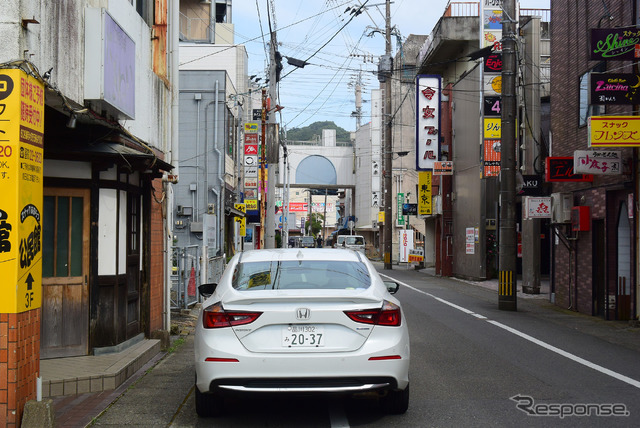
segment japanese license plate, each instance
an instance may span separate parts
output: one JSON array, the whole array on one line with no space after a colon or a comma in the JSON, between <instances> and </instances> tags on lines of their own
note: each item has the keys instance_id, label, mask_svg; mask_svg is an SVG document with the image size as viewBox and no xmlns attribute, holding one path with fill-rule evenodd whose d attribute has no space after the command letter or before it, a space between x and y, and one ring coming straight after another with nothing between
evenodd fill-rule
<instances>
[{"instance_id":1,"label":"japanese license plate","mask_svg":"<svg viewBox=\"0 0 640 428\"><path fill-rule=\"evenodd\" d=\"M282 328L282 346L291 348L296 347L321 347L325 345L325 339L323 327L315 325L289 325Z\"/></svg>"}]
</instances>

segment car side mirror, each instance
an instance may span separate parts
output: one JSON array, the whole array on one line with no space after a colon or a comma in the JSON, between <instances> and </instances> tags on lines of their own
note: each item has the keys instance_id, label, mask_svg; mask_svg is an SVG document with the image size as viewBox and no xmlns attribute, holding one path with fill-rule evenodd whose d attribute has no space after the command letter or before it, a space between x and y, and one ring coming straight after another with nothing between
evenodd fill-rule
<instances>
[{"instance_id":1,"label":"car side mirror","mask_svg":"<svg viewBox=\"0 0 640 428\"><path fill-rule=\"evenodd\" d=\"M398 292L399 288L400 285L394 281L383 281L387 288L390 294L394 294Z\"/></svg>"},{"instance_id":2,"label":"car side mirror","mask_svg":"<svg viewBox=\"0 0 640 428\"><path fill-rule=\"evenodd\" d=\"M198 288L199 293L205 298L207 298L211 296L214 292L218 284L216 283L204 283L206 284L201 284Z\"/></svg>"}]
</instances>

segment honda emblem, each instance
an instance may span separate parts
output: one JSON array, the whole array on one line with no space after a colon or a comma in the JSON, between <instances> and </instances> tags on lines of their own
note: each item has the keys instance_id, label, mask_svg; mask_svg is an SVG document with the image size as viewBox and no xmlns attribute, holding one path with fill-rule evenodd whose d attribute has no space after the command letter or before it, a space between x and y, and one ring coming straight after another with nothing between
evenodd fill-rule
<instances>
[{"instance_id":1,"label":"honda emblem","mask_svg":"<svg viewBox=\"0 0 640 428\"><path fill-rule=\"evenodd\" d=\"M307 320L310 318L311 314L309 309L307 308L298 308L296 311L296 316L298 320Z\"/></svg>"}]
</instances>

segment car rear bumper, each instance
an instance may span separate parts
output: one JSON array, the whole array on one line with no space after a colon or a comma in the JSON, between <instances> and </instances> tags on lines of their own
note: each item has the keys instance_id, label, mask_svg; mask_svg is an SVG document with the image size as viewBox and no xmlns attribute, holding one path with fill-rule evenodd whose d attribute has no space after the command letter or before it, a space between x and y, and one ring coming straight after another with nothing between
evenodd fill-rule
<instances>
[{"instance_id":1,"label":"car rear bumper","mask_svg":"<svg viewBox=\"0 0 640 428\"><path fill-rule=\"evenodd\" d=\"M209 391L224 390L239 392L287 393L359 393L384 389L397 389L397 383L395 379L391 378L321 378L296 378L239 379L220 379L210 382Z\"/></svg>"},{"instance_id":2,"label":"car rear bumper","mask_svg":"<svg viewBox=\"0 0 640 428\"><path fill-rule=\"evenodd\" d=\"M215 349L214 343L197 339L195 361L198 388L202 392L212 391L212 388L242 391L283 392L359 392L378 389L405 389L409 381L408 377L410 357L408 333L398 335L392 344L387 340L375 340L375 333L366 344L356 351L348 352L267 353L256 353L248 351L236 341L225 341L217 342L227 344L223 349ZM212 356L216 361L207 361Z\"/></svg>"}]
</instances>

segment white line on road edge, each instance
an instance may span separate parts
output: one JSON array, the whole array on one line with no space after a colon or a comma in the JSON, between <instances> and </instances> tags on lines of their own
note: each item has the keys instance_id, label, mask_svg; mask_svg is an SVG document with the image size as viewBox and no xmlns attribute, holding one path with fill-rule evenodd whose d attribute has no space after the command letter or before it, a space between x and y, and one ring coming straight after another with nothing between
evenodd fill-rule
<instances>
[{"instance_id":1,"label":"white line on road edge","mask_svg":"<svg viewBox=\"0 0 640 428\"><path fill-rule=\"evenodd\" d=\"M431 297L440 302L480 319L483 319L492 324L533 343L585 366L629 384L640 389L640 382L631 378L608 369L565 351L517 330L499 322L491 320L482 315L469 310L460 306L447 301L432 294L425 292L387 275L379 274L417 292Z\"/></svg>"}]
</instances>

